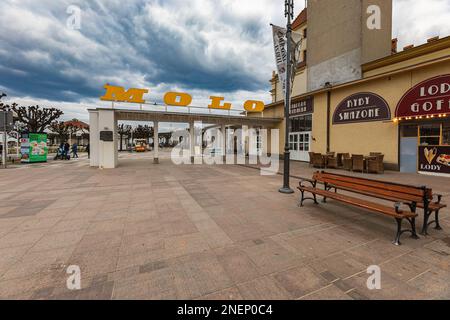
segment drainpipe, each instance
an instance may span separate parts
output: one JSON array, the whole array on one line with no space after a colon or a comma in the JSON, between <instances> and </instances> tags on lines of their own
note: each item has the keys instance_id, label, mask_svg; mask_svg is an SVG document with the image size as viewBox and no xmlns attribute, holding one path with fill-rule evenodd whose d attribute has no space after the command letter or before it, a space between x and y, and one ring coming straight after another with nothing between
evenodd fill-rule
<instances>
[{"instance_id":1,"label":"drainpipe","mask_svg":"<svg viewBox=\"0 0 450 320\"><path fill-rule=\"evenodd\" d=\"M326 148L327 152L330 152L330 124L331 106L331 90L328 90L327 93L327 131L326 144Z\"/></svg>"}]
</instances>

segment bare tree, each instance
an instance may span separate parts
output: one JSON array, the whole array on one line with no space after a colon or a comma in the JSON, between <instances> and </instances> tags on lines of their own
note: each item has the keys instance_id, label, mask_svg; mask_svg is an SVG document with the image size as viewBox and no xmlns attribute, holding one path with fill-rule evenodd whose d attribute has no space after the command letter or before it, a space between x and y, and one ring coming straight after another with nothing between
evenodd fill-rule
<instances>
[{"instance_id":1,"label":"bare tree","mask_svg":"<svg viewBox=\"0 0 450 320\"><path fill-rule=\"evenodd\" d=\"M5 105L1 104L2 109L6 107L12 109L15 114L15 120L23 124L29 132L38 133L43 133L54 121L60 117L63 113L62 111L56 108L42 108L37 105L27 107L19 106L15 103L9 105Z\"/></svg>"},{"instance_id":2,"label":"bare tree","mask_svg":"<svg viewBox=\"0 0 450 320\"><path fill-rule=\"evenodd\" d=\"M61 143L69 138L69 126L67 126L65 122L61 121L60 122L56 121L54 121L50 126L50 128L53 132L59 136L59 142Z\"/></svg>"},{"instance_id":3,"label":"bare tree","mask_svg":"<svg viewBox=\"0 0 450 320\"><path fill-rule=\"evenodd\" d=\"M153 128L148 126L148 125L139 125L134 129L133 134L133 138L140 139L146 139L148 143L150 137L153 135Z\"/></svg>"}]
</instances>

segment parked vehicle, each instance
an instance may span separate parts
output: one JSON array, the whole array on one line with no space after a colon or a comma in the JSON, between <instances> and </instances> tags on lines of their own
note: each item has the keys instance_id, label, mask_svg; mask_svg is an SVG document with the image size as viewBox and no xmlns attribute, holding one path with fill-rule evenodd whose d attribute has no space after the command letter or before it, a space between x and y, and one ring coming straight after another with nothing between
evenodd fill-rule
<instances>
[{"instance_id":1,"label":"parked vehicle","mask_svg":"<svg viewBox=\"0 0 450 320\"><path fill-rule=\"evenodd\" d=\"M65 160L70 160L70 153L67 153L65 152L63 147L59 147L57 151L57 153L54 158L54 160L64 160L65 157Z\"/></svg>"}]
</instances>

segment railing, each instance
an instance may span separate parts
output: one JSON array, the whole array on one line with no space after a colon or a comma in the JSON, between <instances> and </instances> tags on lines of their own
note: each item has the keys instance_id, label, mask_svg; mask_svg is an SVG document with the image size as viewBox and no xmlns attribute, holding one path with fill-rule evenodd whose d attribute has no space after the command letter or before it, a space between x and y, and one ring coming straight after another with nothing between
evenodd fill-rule
<instances>
[{"instance_id":1,"label":"railing","mask_svg":"<svg viewBox=\"0 0 450 320\"><path fill-rule=\"evenodd\" d=\"M205 107L189 106L174 106L162 104L154 103L144 103L139 105L139 110L144 111L151 111L171 113L183 113L194 114L198 115L207 114L227 116L233 116L246 117L248 116L248 112L244 110L231 109L227 110L221 109L214 109ZM112 102L112 109L136 110L136 103L119 102L121 103ZM258 114L260 117L264 117L264 111ZM123 108L124 105L127 108ZM120 106L117 105L120 104ZM133 106L133 108L130 107Z\"/></svg>"}]
</instances>

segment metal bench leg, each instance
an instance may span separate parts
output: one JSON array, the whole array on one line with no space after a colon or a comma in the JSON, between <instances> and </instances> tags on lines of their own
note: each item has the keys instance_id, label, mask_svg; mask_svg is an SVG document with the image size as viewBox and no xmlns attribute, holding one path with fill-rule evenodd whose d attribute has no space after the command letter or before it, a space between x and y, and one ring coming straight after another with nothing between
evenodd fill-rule
<instances>
[{"instance_id":1,"label":"metal bench leg","mask_svg":"<svg viewBox=\"0 0 450 320\"><path fill-rule=\"evenodd\" d=\"M313 197L312 198L310 197L305 197L304 195L305 191L304 190L300 190L301 192L301 199L299 205L301 207L303 207L303 202L306 200L313 200L316 205L318 205L319 204L317 200L316 194L312 193Z\"/></svg>"},{"instance_id":2,"label":"metal bench leg","mask_svg":"<svg viewBox=\"0 0 450 320\"><path fill-rule=\"evenodd\" d=\"M304 195L304 191L303 190L299 190L301 191L301 198L299 204L300 207L303 207Z\"/></svg>"},{"instance_id":3,"label":"metal bench leg","mask_svg":"<svg viewBox=\"0 0 450 320\"><path fill-rule=\"evenodd\" d=\"M424 218L423 225L421 233L421 235L425 235L424 236L428 235L428 233L427 231L429 223L428 222L429 218L432 213L433 212L426 210L428 209L424 209Z\"/></svg>"},{"instance_id":4,"label":"metal bench leg","mask_svg":"<svg viewBox=\"0 0 450 320\"><path fill-rule=\"evenodd\" d=\"M411 233L412 233L411 237L414 239L419 239L419 238L416 232L415 217L414 217L410 219L409 220L409 221L411 225Z\"/></svg>"},{"instance_id":5,"label":"metal bench leg","mask_svg":"<svg viewBox=\"0 0 450 320\"><path fill-rule=\"evenodd\" d=\"M325 181L324 186L324 190L327 191L328 191L328 185ZM325 203L326 203L327 199L324 195L322 202Z\"/></svg>"},{"instance_id":6,"label":"metal bench leg","mask_svg":"<svg viewBox=\"0 0 450 320\"><path fill-rule=\"evenodd\" d=\"M394 242L393 240L393 244L398 246L401 245L400 240L400 239L402 232L402 219L400 218L395 218L397 223L397 232Z\"/></svg>"},{"instance_id":7,"label":"metal bench leg","mask_svg":"<svg viewBox=\"0 0 450 320\"><path fill-rule=\"evenodd\" d=\"M439 211L441 210L436 210L435 213L435 221L436 225L434 229L438 230L442 230L442 228L439 223Z\"/></svg>"}]
</instances>

